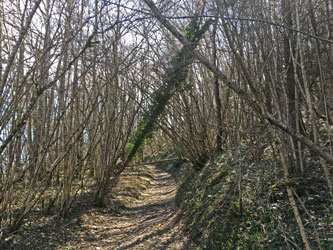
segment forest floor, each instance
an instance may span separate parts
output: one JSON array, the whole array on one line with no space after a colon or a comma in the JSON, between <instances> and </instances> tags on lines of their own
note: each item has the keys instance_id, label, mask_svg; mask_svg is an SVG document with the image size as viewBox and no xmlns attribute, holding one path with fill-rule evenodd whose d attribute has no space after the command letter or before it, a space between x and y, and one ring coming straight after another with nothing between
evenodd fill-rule
<instances>
[{"instance_id":1,"label":"forest floor","mask_svg":"<svg viewBox=\"0 0 333 250\"><path fill-rule=\"evenodd\" d=\"M189 241L182 229L183 225L181 213L175 202L175 198L177 190L177 184L171 175L164 171L152 165L144 166L149 173L143 174L139 172L128 171L124 173L119 186L116 190L116 194L110 202L111 205L104 208L96 208L87 203L80 208L67 219L59 223L54 219L46 217L37 224L27 225L15 236L12 249L50 249L54 250L95 249L189 249Z\"/></svg>"}]
</instances>

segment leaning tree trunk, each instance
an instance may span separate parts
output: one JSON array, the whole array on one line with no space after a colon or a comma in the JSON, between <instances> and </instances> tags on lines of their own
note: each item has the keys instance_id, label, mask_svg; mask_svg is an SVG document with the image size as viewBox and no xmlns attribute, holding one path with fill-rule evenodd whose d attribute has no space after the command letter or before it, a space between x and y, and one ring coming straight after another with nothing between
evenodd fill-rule
<instances>
[{"instance_id":1,"label":"leaning tree trunk","mask_svg":"<svg viewBox=\"0 0 333 250\"><path fill-rule=\"evenodd\" d=\"M183 83L188 76L188 68L193 60L193 56L187 48L183 47L173 58L170 68L165 71L163 86L154 94L152 102L150 105L148 110L139 124L139 127L131 141L131 147L124 163L118 166L114 169L111 184L111 188L115 186L121 173L129 164L138 151L147 139L152 137L153 133L156 129L156 125L161 117L164 115L166 106L177 90L181 88ZM199 41L208 28L211 23L211 20L207 21L201 28L197 17L189 23L186 29L186 37L191 43L193 47L196 47Z\"/></svg>"}]
</instances>

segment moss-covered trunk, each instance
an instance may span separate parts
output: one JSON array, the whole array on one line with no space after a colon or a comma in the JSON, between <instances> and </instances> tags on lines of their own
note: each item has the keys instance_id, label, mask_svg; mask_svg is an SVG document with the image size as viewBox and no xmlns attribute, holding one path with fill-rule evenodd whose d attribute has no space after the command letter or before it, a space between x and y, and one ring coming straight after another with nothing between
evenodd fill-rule
<instances>
[{"instance_id":1,"label":"moss-covered trunk","mask_svg":"<svg viewBox=\"0 0 333 250\"><path fill-rule=\"evenodd\" d=\"M146 113L140 122L139 127L132 139L128 154L124 163L115 168L111 185L112 188L117 182L118 177L121 173L129 164L140 148L144 144L145 140L153 136L153 132L157 129L156 125L165 113L166 106L176 91L180 89L182 85L188 76L188 69L193 60L193 57L189 50L183 47L173 58L169 67L163 77L164 81L162 86L159 90L155 92L150 105ZM203 34L208 30L211 20L207 21L204 25L200 25L199 18L193 18L186 29L186 38L196 47Z\"/></svg>"}]
</instances>

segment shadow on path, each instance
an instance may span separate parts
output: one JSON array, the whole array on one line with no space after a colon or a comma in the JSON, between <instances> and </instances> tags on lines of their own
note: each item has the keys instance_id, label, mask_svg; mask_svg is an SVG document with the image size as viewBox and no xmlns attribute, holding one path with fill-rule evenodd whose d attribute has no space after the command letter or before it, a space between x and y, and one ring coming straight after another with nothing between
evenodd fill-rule
<instances>
[{"instance_id":1,"label":"shadow on path","mask_svg":"<svg viewBox=\"0 0 333 250\"><path fill-rule=\"evenodd\" d=\"M123 250L128 249L188 249L187 245L188 241L182 230L183 226L181 218L181 214L175 203L175 198L177 187L176 183L172 177L167 173L151 165L149 168L153 176L151 186L143 192L140 197L132 202L122 209L118 215L112 215L105 217L105 214L85 215L87 216L94 216L93 221L91 217L89 219L89 223L85 225L85 217L83 216L81 225L89 229L81 239L78 249L119 249Z\"/></svg>"}]
</instances>

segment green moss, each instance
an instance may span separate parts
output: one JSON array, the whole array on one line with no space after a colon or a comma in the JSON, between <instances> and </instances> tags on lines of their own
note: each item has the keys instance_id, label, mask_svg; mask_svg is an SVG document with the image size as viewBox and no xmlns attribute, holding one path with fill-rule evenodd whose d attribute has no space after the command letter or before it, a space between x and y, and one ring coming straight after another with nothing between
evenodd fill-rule
<instances>
[{"instance_id":1,"label":"green moss","mask_svg":"<svg viewBox=\"0 0 333 250\"><path fill-rule=\"evenodd\" d=\"M184 47L172 58L170 65L162 77L163 81L161 88L153 94L151 104L149 104L148 109L139 123L138 129L134 135L130 140L127 156L127 162L131 161L132 159L147 141L152 138L154 133L158 128L157 124L166 114L168 101L170 100L176 91L184 89L189 73L189 67L192 62L192 54ZM211 21L207 22L201 27L200 20L197 18L193 18L187 26L185 36L191 43L192 41L194 48L198 43L198 41L202 38L203 34L207 31Z\"/></svg>"}]
</instances>

